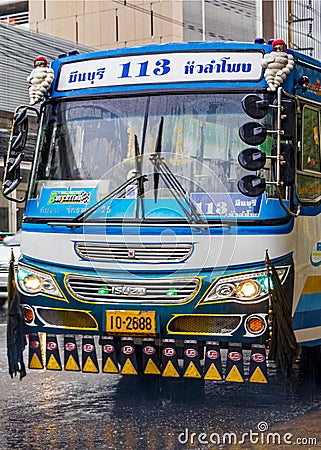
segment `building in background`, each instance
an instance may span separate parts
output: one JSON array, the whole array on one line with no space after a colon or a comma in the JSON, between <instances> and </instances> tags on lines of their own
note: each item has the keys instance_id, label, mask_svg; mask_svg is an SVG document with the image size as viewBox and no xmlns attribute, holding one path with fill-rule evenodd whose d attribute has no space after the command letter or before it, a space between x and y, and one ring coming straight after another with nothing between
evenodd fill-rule
<instances>
[{"instance_id":1,"label":"building in background","mask_svg":"<svg viewBox=\"0 0 321 450\"><path fill-rule=\"evenodd\" d=\"M83 53L91 50L90 47L64 40L57 37L40 34L21 26L12 26L13 22L6 20L0 22L0 40L1 44L0 51L0 179L2 180L4 158L6 157L12 120L12 114L18 105L29 103L27 76L29 75L33 67L34 58L41 53L50 61L62 53L75 49ZM20 226L23 212L24 204L9 202L0 194L0 232L7 231L16 231ZM21 167L23 180L17 191L17 198L22 198L25 182L28 176L36 139L36 134L31 131L36 129L36 123L31 121L24 161Z\"/></svg>"},{"instance_id":2,"label":"building in background","mask_svg":"<svg viewBox=\"0 0 321 450\"><path fill-rule=\"evenodd\" d=\"M267 41L272 38L282 38L292 47L321 59L321 41L320 37L321 5L320 0L148 0L109 0L105 1L87 0L80 1L42 0L29 0L29 23L33 30L53 35L101 49L160 42L211 40L253 41L257 37L264 37Z\"/></svg>"},{"instance_id":3,"label":"building in background","mask_svg":"<svg viewBox=\"0 0 321 450\"><path fill-rule=\"evenodd\" d=\"M321 60L321 0L289 0L287 1L274 1L275 12L274 13L276 18L275 23L275 35L285 40L289 47L307 54Z\"/></svg>"},{"instance_id":4,"label":"building in background","mask_svg":"<svg viewBox=\"0 0 321 450\"><path fill-rule=\"evenodd\" d=\"M97 1L93 0L75 1L45 0L29 0L29 15L30 27L37 31L56 35L101 49L156 43L182 41L197 41L205 38L209 40L227 40L252 41L256 35L256 1L250 0L231 0L227 1L217 0L155 0L149 1L143 0L119 0ZM203 18L205 18L205 29L203 33Z\"/></svg>"}]
</instances>

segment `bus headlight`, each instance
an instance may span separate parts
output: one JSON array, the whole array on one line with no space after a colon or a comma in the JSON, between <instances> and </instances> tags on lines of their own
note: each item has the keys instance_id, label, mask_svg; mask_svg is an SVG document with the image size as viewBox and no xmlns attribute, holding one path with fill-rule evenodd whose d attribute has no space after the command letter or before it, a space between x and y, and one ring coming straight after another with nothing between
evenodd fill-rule
<instances>
[{"instance_id":1,"label":"bus headlight","mask_svg":"<svg viewBox=\"0 0 321 450\"><path fill-rule=\"evenodd\" d=\"M22 278L23 287L24 287L26 291L33 293L37 293L41 291L42 283L42 281L40 277L34 274L30 274L25 276Z\"/></svg>"},{"instance_id":2,"label":"bus headlight","mask_svg":"<svg viewBox=\"0 0 321 450\"><path fill-rule=\"evenodd\" d=\"M272 282L268 278L266 269L261 271L241 273L242 274L225 276L216 279L207 294L200 302L202 304L213 302L231 301L243 303L250 302L256 302L261 301L267 298L269 290L269 283L272 288ZM284 283L289 271L289 266L276 268L282 284Z\"/></svg>"},{"instance_id":3,"label":"bus headlight","mask_svg":"<svg viewBox=\"0 0 321 450\"><path fill-rule=\"evenodd\" d=\"M262 290L261 286L257 281L253 279L250 279L241 283L240 283L237 289L236 294L238 297L246 299L251 299L255 298L260 294Z\"/></svg>"},{"instance_id":4,"label":"bus headlight","mask_svg":"<svg viewBox=\"0 0 321 450\"><path fill-rule=\"evenodd\" d=\"M31 295L35 295L39 293L50 295L55 297L64 298L60 291L54 279L50 274L38 271L35 269L19 264L18 267L17 278L18 284L21 290Z\"/></svg>"}]
</instances>

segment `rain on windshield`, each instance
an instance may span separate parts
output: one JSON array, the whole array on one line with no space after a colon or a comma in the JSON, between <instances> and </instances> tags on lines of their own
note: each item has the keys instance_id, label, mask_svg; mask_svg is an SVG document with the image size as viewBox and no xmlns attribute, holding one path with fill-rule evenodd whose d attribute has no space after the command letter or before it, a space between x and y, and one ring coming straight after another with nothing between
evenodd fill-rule
<instances>
[{"instance_id":1,"label":"rain on windshield","mask_svg":"<svg viewBox=\"0 0 321 450\"><path fill-rule=\"evenodd\" d=\"M237 182L245 173L238 163L237 154L247 146L241 140L238 133L239 127L249 120L240 105L245 94L237 93L161 95L64 101L48 104L40 137L31 190L31 198L37 197L42 189L74 189L98 187L97 199L115 193L114 199L95 213L96 217L109 215L113 217L138 217L134 199L143 198L144 206L142 214L146 217L182 217L182 212L173 197L190 198L200 212L210 218L235 215L234 204L227 206L233 196L237 199L242 197L237 188ZM162 167L156 171L154 154L165 164L167 172L165 177ZM268 138L259 148L269 152L271 144ZM263 123L270 128L271 116L267 115ZM174 189L168 185L166 178L174 179ZM177 189L176 181L182 190ZM265 170L264 177L269 177Z\"/></svg>"}]
</instances>

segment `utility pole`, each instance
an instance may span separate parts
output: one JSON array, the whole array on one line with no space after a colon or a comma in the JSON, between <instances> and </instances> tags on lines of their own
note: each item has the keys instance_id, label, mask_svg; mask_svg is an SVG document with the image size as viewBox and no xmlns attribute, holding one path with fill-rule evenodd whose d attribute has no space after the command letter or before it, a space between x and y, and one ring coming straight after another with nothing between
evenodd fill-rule
<instances>
[{"instance_id":1,"label":"utility pole","mask_svg":"<svg viewBox=\"0 0 321 450\"><path fill-rule=\"evenodd\" d=\"M288 46L289 48L293 48L293 19L292 4L292 0L288 0L288 40Z\"/></svg>"},{"instance_id":2,"label":"utility pole","mask_svg":"<svg viewBox=\"0 0 321 450\"><path fill-rule=\"evenodd\" d=\"M274 0L261 0L262 19L262 27L263 35L258 37L263 37L266 41L266 42L270 39L274 39L278 37L276 36L275 35L275 31L274 4Z\"/></svg>"},{"instance_id":3,"label":"utility pole","mask_svg":"<svg viewBox=\"0 0 321 450\"><path fill-rule=\"evenodd\" d=\"M206 40L206 36L205 21L205 0L202 0L202 37L204 42Z\"/></svg>"}]
</instances>

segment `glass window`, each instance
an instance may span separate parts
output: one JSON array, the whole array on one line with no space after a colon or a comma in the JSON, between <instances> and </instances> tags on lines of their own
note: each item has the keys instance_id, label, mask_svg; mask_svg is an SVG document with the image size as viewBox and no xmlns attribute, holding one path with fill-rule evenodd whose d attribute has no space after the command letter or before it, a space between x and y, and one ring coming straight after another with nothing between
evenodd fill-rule
<instances>
[{"instance_id":1,"label":"glass window","mask_svg":"<svg viewBox=\"0 0 321 450\"><path fill-rule=\"evenodd\" d=\"M31 198L39 196L43 187L49 189L60 188L77 189L98 186L98 198L102 197L113 192L141 171L144 176L144 200L151 199L149 205L153 206L155 196L160 200L175 198L175 190L179 197L184 198L184 191L199 199L201 194L204 201L206 193L227 195L233 193L240 195L237 186L238 180L248 172L241 168L238 161L238 155L246 146L239 136L239 127L250 120L242 108L243 93L235 93L201 94L194 94L142 96L127 98L106 98L64 101L47 105L46 113L41 129L40 142L34 167L30 192ZM169 171L166 177L171 179L175 186L172 190L162 173L155 184L155 152L161 159L162 171ZM264 126L271 130L271 112L263 120ZM124 194L124 198L135 198L136 191L129 188ZM270 155L272 143L268 138L263 145L265 151ZM266 170L264 174L268 181L271 171ZM125 214L134 214L134 210L129 208ZM148 216L148 202L146 201L145 212ZM179 184L183 189L179 193ZM167 206L167 215L171 209ZM125 213L120 209L120 216Z\"/></svg>"},{"instance_id":2,"label":"glass window","mask_svg":"<svg viewBox=\"0 0 321 450\"><path fill-rule=\"evenodd\" d=\"M321 196L321 176L320 153L320 115L319 111L305 105L303 108L302 119L302 132L301 155L301 167L298 173L297 180L297 192L298 196L301 201L311 201L315 202L320 200Z\"/></svg>"},{"instance_id":3,"label":"glass window","mask_svg":"<svg viewBox=\"0 0 321 450\"><path fill-rule=\"evenodd\" d=\"M303 110L303 127L302 150L302 169L320 172L320 150L319 127L319 114L316 110L305 107Z\"/></svg>"}]
</instances>

